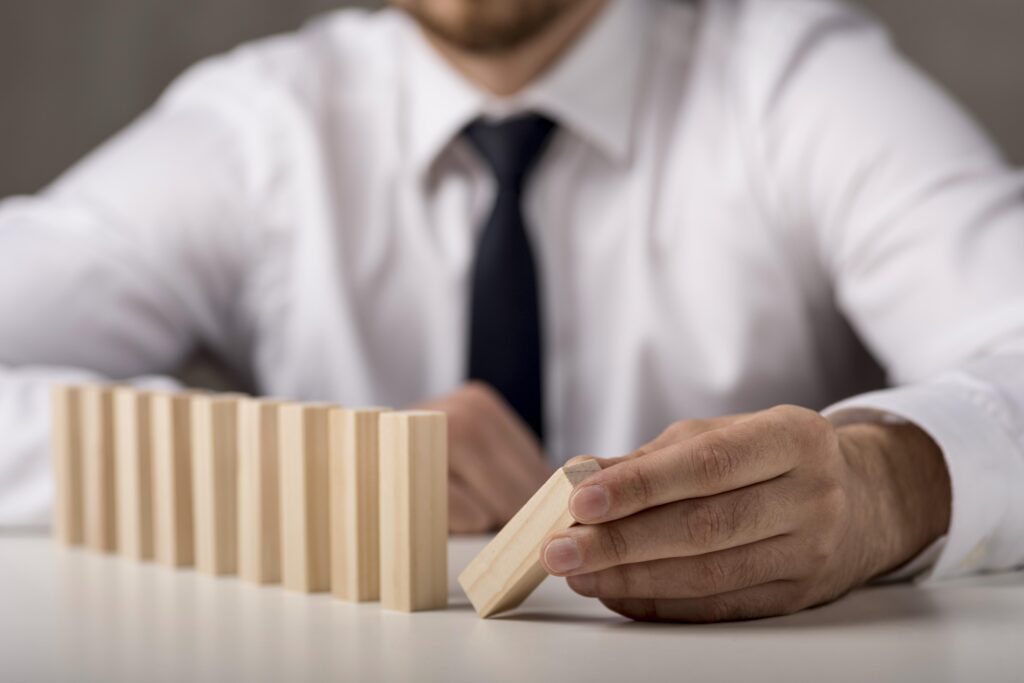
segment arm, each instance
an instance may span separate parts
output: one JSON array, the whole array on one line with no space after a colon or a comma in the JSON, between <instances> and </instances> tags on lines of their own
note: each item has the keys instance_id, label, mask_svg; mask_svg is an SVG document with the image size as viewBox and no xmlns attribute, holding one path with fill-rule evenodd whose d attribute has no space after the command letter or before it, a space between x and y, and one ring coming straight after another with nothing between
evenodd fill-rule
<instances>
[{"instance_id":1,"label":"arm","mask_svg":"<svg viewBox=\"0 0 1024 683\"><path fill-rule=\"evenodd\" d=\"M200 73L170 92L157 107L37 196L11 199L0 204L0 434L0 525L45 525L50 507L48 386L52 381L127 380L143 374L169 372L200 342L220 351L235 348L245 338L244 321L236 305L248 243L242 228L252 227L247 203L252 194L252 171L244 156L242 127L229 124L230 113L210 94L210 77Z\"/></svg>"},{"instance_id":2,"label":"arm","mask_svg":"<svg viewBox=\"0 0 1024 683\"><path fill-rule=\"evenodd\" d=\"M809 410L787 407L705 423L681 422L629 457L613 460L575 491L570 508L582 525L548 540L541 555L548 572L569 577L571 587L632 618L707 621L783 614L828 601L907 562L936 540L948 535L931 573L934 578L1024 565L1024 501L1024 442L1024 201L1021 182L964 114L889 48L880 32L854 14L829 3L794 2L783 12L764 2L749 17L754 40L744 72L762 75L773 57L765 42L791 46L774 79L746 90L759 174L772 185L765 194L779 223L803 231L834 288L836 302L898 385L890 390L852 398L826 411L829 420Z\"/></svg>"}]
</instances>

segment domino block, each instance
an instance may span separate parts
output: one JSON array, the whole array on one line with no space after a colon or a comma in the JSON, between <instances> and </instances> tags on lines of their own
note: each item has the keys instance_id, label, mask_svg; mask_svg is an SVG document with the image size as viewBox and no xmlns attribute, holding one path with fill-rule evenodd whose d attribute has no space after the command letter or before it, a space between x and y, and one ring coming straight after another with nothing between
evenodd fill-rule
<instances>
[{"instance_id":1,"label":"domino block","mask_svg":"<svg viewBox=\"0 0 1024 683\"><path fill-rule=\"evenodd\" d=\"M378 448L379 417L387 409L371 408L360 410L332 409L329 414L331 592L337 598L351 603L379 600L379 579L380 573Z\"/></svg>"},{"instance_id":2,"label":"domino block","mask_svg":"<svg viewBox=\"0 0 1024 683\"><path fill-rule=\"evenodd\" d=\"M420 411L384 413L380 418L380 510L381 574L380 597L384 608L408 612L445 608L447 604L447 540L448 524L447 419L443 413Z\"/></svg>"},{"instance_id":3,"label":"domino block","mask_svg":"<svg viewBox=\"0 0 1024 683\"><path fill-rule=\"evenodd\" d=\"M236 395L191 395L191 425L193 525L195 546L194 563L198 571L216 576L236 574L238 553L237 534L238 515L237 500L238 476L238 414L241 397Z\"/></svg>"},{"instance_id":4,"label":"domino block","mask_svg":"<svg viewBox=\"0 0 1024 683\"><path fill-rule=\"evenodd\" d=\"M541 544L549 533L567 529L575 523L568 509L570 496L574 487L601 468L595 460L583 460L563 467L553 475L466 568L457 579L479 615L486 618L517 607L536 589L546 576L539 558Z\"/></svg>"},{"instance_id":5,"label":"domino block","mask_svg":"<svg viewBox=\"0 0 1024 683\"><path fill-rule=\"evenodd\" d=\"M84 542L83 479L81 416L80 407L81 391L79 387L63 386L54 386L51 391L51 404L53 463L55 487L53 527L56 538L67 545L78 545Z\"/></svg>"},{"instance_id":6,"label":"domino block","mask_svg":"<svg viewBox=\"0 0 1024 683\"><path fill-rule=\"evenodd\" d=\"M115 457L117 473L117 533L119 552L127 557L138 560L153 559L154 547L153 499L152 492L152 442L150 409L151 399L150 394L130 388L119 388L114 391Z\"/></svg>"},{"instance_id":7,"label":"domino block","mask_svg":"<svg viewBox=\"0 0 1024 683\"><path fill-rule=\"evenodd\" d=\"M310 593L327 591L330 587L329 515L328 414L330 406L286 404L280 409L279 438L282 576L282 584L289 590Z\"/></svg>"},{"instance_id":8,"label":"domino block","mask_svg":"<svg viewBox=\"0 0 1024 683\"><path fill-rule=\"evenodd\" d=\"M248 399L241 402L239 413L238 513L239 575L245 580L260 584L280 582L281 570L279 483L278 427L280 403L265 400Z\"/></svg>"},{"instance_id":9,"label":"domino block","mask_svg":"<svg viewBox=\"0 0 1024 683\"><path fill-rule=\"evenodd\" d=\"M191 463L191 416L188 394L153 394L151 400L153 476L154 529L155 555L158 562L175 567L192 566L194 557L193 508Z\"/></svg>"},{"instance_id":10,"label":"domino block","mask_svg":"<svg viewBox=\"0 0 1024 683\"><path fill-rule=\"evenodd\" d=\"M97 385L81 388L81 399L83 476L84 534L86 547L103 552L115 552L117 547L116 510L116 476L114 451L113 391L110 387Z\"/></svg>"}]
</instances>

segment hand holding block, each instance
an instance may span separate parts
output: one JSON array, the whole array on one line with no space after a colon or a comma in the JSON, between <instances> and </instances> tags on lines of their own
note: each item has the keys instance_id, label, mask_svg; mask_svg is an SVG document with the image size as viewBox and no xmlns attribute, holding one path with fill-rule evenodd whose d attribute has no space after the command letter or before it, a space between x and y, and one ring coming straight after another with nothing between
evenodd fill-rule
<instances>
[{"instance_id":1,"label":"hand holding block","mask_svg":"<svg viewBox=\"0 0 1024 683\"><path fill-rule=\"evenodd\" d=\"M239 413L238 516L239 574L245 580L260 584L278 583L281 577L280 517L279 496L279 413L281 404L269 400L247 399L242 402Z\"/></svg>"},{"instance_id":2,"label":"hand holding block","mask_svg":"<svg viewBox=\"0 0 1024 683\"><path fill-rule=\"evenodd\" d=\"M192 443L192 485L195 550L195 567L201 572L217 576L231 574L237 572L237 511L238 411L240 397L232 395L196 395L191 397Z\"/></svg>"},{"instance_id":3,"label":"hand holding block","mask_svg":"<svg viewBox=\"0 0 1024 683\"><path fill-rule=\"evenodd\" d=\"M81 438L80 387L56 386L52 390L52 414L53 463L55 478L54 518L54 532L56 537L66 544L81 544L84 540L83 517L83 495Z\"/></svg>"},{"instance_id":4,"label":"hand holding block","mask_svg":"<svg viewBox=\"0 0 1024 683\"><path fill-rule=\"evenodd\" d=\"M448 517L447 416L440 412L411 411L382 414L380 418L380 560L381 574L380 597L383 608L408 612L445 608L447 604L447 543Z\"/></svg>"},{"instance_id":5,"label":"hand holding block","mask_svg":"<svg viewBox=\"0 0 1024 683\"><path fill-rule=\"evenodd\" d=\"M329 478L327 426L329 406L319 405L288 405L281 407L279 436L282 567L282 583L286 589L309 593L326 591L330 588L329 519L328 482Z\"/></svg>"},{"instance_id":6,"label":"hand holding block","mask_svg":"<svg viewBox=\"0 0 1024 683\"><path fill-rule=\"evenodd\" d=\"M379 460L378 454L379 418L386 409L371 408L359 410L332 409L329 416L330 461L331 590L335 598L350 602L374 601L379 599Z\"/></svg>"},{"instance_id":7,"label":"hand holding block","mask_svg":"<svg viewBox=\"0 0 1024 683\"><path fill-rule=\"evenodd\" d=\"M115 454L117 473L117 535L120 554L137 560L153 559L154 550L154 529L153 522L150 394L131 388L118 388L114 392Z\"/></svg>"},{"instance_id":8,"label":"hand holding block","mask_svg":"<svg viewBox=\"0 0 1024 683\"><path fill-rule=\"evenodd\" d=\"M575 523L568 509L570 496L575 486L601 469L596 460L584 460L567 465L556 472L550 478L467 567L460 575L458 580L479 615L485 618L517 607L536 589L546 576L539 557L541 544L549 533L567 529Z\"/></svg>"},{"instance_id":9,"label":"hand holding block","mask_svg":"<svg viewBox=\"0 0 1024 683\"><path fill-rule=\"evenodd\" d=\"M114 453L113 392L109 386L89 386L81 389L82 403L83 477L84 529L86 546L98 551L111 552L117 549L116 526L116 475Z\"/></svg>"},{"instance_id":10,"label":"hand holding block","mask_svg":"<svg viewBox=\"0 0 1024 683\"><path fill-rule=\"evenodd\" d=\"M194 554L192 504L191 446L191 417L188 396L183 394L156 394L151 399L153 474L154 488L155 552L158 562L177 567L192 566Z\"/></svg>"}]
</instances>

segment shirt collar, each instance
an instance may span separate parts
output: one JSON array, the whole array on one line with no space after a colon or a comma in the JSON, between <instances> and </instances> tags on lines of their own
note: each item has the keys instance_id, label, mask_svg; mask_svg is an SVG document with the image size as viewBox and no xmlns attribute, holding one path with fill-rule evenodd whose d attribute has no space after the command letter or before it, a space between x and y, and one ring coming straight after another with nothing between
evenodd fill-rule
<instances>
[{"instance_id":1,"label":"shirt collar","mask_svg":"<svg viewBox=\"0 0 1024 683\"><path fill-rule=\"evenodd\" d=\"M497 98L479 89L452 68L428 42L412 19L406 19L408 53L406 90L408 106L407 132L414 170L424 178L439 156L466 125L479 116L501 117L524 111L535 111L547 115L597 148L613 160L622 161L629 156L649 13L648 3L637 0L610 0L609 4L553 67L521 92L510 98Z\"/></svg>"}]
</instances>

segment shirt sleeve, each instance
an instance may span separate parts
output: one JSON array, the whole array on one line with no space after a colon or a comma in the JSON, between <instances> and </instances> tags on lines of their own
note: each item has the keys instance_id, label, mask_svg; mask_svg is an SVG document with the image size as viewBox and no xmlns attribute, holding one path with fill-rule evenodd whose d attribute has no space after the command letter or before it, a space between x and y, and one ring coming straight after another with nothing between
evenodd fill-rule
<instances>
[{"instance_id":1,"label":"shirt sleeve","mask_svg":"<svg viewBox=\"0 0 1024 683\"><path fill-rule=\"evenodd\" d=\"M0 435L0 527L47 524L51 502L48 387L53 381L130 380L141 375L173 372L198 344L229 358L246 358L239 352L247 337L245 318L238 303L253 226L254 160L246 141L246 118L232 112L222 67L200 69L184 78L152 110L36 196L11 198L0 203Z\"/></svg>"},{"instance_id":2,"label":"shirt sleeve","mask_svg":"<svg viewBox=\"0 0 1024 683\"><path fill-rule=\"evenodd\" d=\"M943 452L952 479L952 524L927 577L942 578L982 571L1007 570L1024 564L1024 409L1024 177L1012 170L977 125L942 91L892 49L884 32L871 20L839 3L792 1L756 31L787 47L761 56L757 120L766 141L763 153L779 214L812 241L837 306L887 372L893 388L849 399L825 411L835 423L879 419L888 413L914 423L931 435Z\"/></svg>"}]
</instances>

